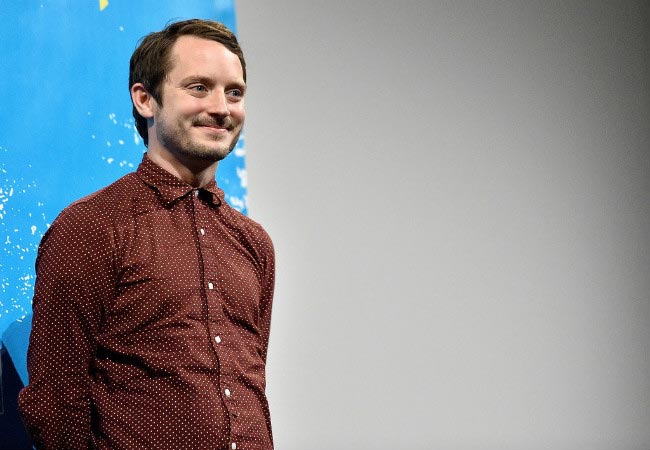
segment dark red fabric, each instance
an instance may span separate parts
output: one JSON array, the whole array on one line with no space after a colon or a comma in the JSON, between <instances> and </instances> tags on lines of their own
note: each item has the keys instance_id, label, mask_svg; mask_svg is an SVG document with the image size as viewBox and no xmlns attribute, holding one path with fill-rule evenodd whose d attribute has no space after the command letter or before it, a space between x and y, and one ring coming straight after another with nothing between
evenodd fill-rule
<instances>
[{"instance_id":1,"label":"dark red fabric","mask_svg":"<svg viewBox=\"0 0 650 450\"><path fill-rule=\"evenodd\" d=\"M274 279L274 252L270 238L260 225L228 206L216 182L197 190L157 166L145 155L137 171L66 208L48 230L39 247L32 333L28 355L29 385L20 393L19 402L23 417L38 447L52 449L214 449L269 450L273 448L269 410L265 394L265 365L269 335Z\"/></svg>"}]
</instances>

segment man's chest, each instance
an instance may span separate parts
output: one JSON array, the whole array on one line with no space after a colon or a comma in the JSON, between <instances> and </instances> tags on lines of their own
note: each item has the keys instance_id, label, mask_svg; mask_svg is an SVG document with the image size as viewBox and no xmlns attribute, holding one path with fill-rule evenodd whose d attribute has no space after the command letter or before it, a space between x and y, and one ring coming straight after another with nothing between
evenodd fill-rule
<instances>
[{"instance_id":1,"label":"man's chest","mask_svg":"<svg viewBox=\"0 0 650 450\"><path fill-rule=\"evenodd\" d=\"M105 310L108 323L115 320L131 322L133 327L154 326L161 321L194 321L218 323L224 321L237 322L245 328L254 329L258 319L262 277L261 268L249 246L238 234L217 218L209 208L198 208L191 204L182 209L173 211L159 210L139 215L131 225L117 233L118 249L116 261L118 274L114 301ZM121 322L120 327L127 325Z\"/></svg>"}]
</instances>

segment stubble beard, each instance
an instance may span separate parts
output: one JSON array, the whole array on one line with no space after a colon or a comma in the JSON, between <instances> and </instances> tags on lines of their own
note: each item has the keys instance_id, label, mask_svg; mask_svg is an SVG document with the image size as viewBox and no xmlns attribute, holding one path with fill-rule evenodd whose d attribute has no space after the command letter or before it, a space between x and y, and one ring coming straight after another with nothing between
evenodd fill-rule
<instances>
[{"instance_id":1,"label":"stubble beard","mask_svg":"<svg viewBox=\"0 0 650 450\"><path fill-rule=\"evenodd\" d=\"M232 137L231 141L227 146L225 140L218 139L214 141L216 146L201 143L193 140L189 133L180 128L175 130L170 130L164 129L159 131L159 140L163 146L171 152L187 158L196 159L200 159L209 162L217 162L222 160L229 155L236 145L242 129L240 129Z\"/></svg>"}]
</instances>

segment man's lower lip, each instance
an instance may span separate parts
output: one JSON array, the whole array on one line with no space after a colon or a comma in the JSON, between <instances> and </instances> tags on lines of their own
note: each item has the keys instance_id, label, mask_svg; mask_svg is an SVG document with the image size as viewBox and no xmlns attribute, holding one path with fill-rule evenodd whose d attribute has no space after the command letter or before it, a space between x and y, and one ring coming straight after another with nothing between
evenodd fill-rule
<instances>
[{"instance_id":1,"label":"man's lower lip","mask_svg":"<svg viewBox=\"0 0 650 450\"><path fill-rule=\"evenodd\" d=\"M198 128L204 129L209 131L214 132L221 133L226 132L229 130L227 128L215 127L209 126L205 126L199 125Z\"/></svg>"}]
</instances>

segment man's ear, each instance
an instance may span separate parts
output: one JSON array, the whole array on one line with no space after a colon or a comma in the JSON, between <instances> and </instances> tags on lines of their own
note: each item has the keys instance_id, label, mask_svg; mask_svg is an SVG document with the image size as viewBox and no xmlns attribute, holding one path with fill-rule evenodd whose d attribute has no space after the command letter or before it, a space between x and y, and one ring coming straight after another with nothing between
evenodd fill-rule
<instances>
[{"instance_id":1,"label":"man's ear","mask_svg":"<svg viewBox=\"0 0 650 450\"><path fill-rule=\"evenodd\" d=\"M149 119L154 117L154 110L156 102L152 95L148 92L142 83L135 83L130 87L131 96L133 104L142 117Z\"/></svg>"}]
</instances>

